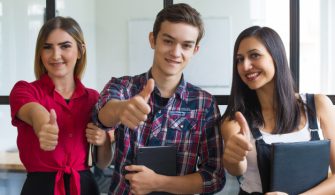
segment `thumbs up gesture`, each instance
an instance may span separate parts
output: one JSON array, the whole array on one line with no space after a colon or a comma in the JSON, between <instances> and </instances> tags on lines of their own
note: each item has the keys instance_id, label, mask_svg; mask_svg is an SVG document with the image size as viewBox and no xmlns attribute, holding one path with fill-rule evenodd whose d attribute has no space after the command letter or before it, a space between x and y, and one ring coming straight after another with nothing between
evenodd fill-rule
<instances>
[{"instance_id":1,"label":"thumbs up gesture","mask_svg":"<svg viewBox=\"0 0 335 195\"><path fill-rule=\"evenodd\" d=\"M235 115L235 119L237 123L237 127L240 129L233 134L227 139L225 146L224 153L224 160L230 163L235 164L239 163L246 160L246 156L248 152L252 150L252 145L250 141L251 132L247 122L242 113L236 111Z\"/></svg>"},{"instance_id":2,"label":"thumbs up gesture","mask_svg":"<svg viewBox=\"0 0 335 195\"><path fill-rule=\"evenodd\" d=\"M54 109L51 109L50 112L50 119L48 123L42 125L40 130L37 135L40 143L40 148L46 151L51 151L55 149L58 143L58 136L59 130L57 122L57 117L56 113Z\"/></svg>"},{"instance_id":3,"label":"thumbs up gesture","mask_svg":"<svg viewBox=\"0 0 335 195\"><path fill-rule=\"evenodd\" d=\"M131 129L135 129L135 128L143 123L147 119L147 115L151 112L151 109L147 102L149 101L152 92L154 88L154 81L153 79L149 79L146 85L140 93L127 101L123 104L122 108L119 113L120 122Z\"/></svg>"}]
</instances>

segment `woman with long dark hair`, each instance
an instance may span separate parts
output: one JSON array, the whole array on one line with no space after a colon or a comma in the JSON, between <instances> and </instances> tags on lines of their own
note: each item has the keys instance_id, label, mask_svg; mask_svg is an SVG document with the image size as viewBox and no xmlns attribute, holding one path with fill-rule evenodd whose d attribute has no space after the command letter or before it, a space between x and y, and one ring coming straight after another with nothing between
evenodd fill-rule
<instances>
[{"instance_id":1,"label":"woman with long dark hair","mask_svg":"<svg viewBox=\"0 0 335 195\"><path fill-rule=\"evenodd\" d=\"M257 160L257 154L268 158L270 154L256 152L254 132L250 131L255 129L261 136L265 143L269 144L277 142L294 142L311 140L311 133L308 127L306 98L306 94L298 94L294 87L294 83L289 68L284 46L280 37L273 29L266 27L253 26L242 31L235 42L233 58L233 77L231 93L228 106L223 116L221 127L221 132L224 139L224 152L223 156L224 166L230 174L243 177L240 188L240 194L262 194L268 192L263 190L262 174L259 174L267 168L260 167ZM327 96L319 94L315 94L316 117L320 127L317 132L321 138L335 140L335 114L332 102ZM326 180L303 194L334 194L335 190L335 178L333 175ZM333 173L335 172L335 142L331 142L331 147L330 166ZM269 192L266 194L286 194L281 192Z\"/></svg>"}]
</instances>

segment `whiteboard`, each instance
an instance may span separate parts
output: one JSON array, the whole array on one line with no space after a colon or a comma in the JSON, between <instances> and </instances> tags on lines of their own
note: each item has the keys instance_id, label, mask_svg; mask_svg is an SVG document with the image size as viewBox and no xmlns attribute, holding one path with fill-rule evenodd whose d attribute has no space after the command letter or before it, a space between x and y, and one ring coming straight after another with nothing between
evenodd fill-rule
<instances>
[{"instance_id":1,"label":"whiteboard","mask_svg":"<svg viewBox=\"0 0 335 195\"><path fill-rule=\"evenodd\" d=\"M222 17L218 18L204 18L205 30L205 34L200 43L200 50L193 58L184 70L184 74L186 81L205 89L211 92L219 94L228 94L230 90L232 73L232 61L231 32L230 19L227 17ZM149 34L152 30L154 20L146 19L136 19L134 20L130 20L129 25L129 74L134 75L146 72L151 67L153 58L153 51L150 46L149 41Z\"/></svg>"}]
</instances>

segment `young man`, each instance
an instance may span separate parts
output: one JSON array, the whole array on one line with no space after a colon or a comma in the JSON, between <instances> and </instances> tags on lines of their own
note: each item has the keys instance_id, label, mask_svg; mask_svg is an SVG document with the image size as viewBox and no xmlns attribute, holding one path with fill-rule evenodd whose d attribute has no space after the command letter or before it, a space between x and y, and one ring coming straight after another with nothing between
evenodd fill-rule
<instances>
[{"instance_id":1,"label":"young man","mask_svg":"<svg viewBox=\"0 0 335 195\"><path fill-rule=\"evenodd\" d=\"M213 193L221 190L225 182L225 176L221 161L222 149L222 141L219 129L219 122L220 114L216 102L210 94L184 80L183 71L189 61L199 50L199 43L203 34L203 23L198 12L186 4L175 4L162 10L157 15L153 30L149 36L151 46L154 51L154 57L151 69L147 72L133 77L127 76L119 78L112 78L107 84L102 92L94 113L94 121L105 127L115 128L116 144L114 157L115 163L115 170L112 177L112 183L110 189L110 194L145 194L156 191L178 194ZM147 146L149 145L175 145L177 149L177 176L167 176L158 174L147 167L131 164L136 146ZM103 154L111 147L99 147L98 154L98 164L103 166L109 163L110 159L106 159ZM130 162L126 169L130 173L122 174L122 166Z\"/></svg>"}]
</instances>

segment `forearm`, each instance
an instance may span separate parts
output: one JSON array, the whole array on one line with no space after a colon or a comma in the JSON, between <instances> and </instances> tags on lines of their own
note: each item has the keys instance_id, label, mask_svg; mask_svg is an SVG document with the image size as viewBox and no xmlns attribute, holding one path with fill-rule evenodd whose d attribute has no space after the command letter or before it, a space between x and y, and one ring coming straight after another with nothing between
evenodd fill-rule
<instances>
[{"instance_id":1,"label":"forearm","mask_svg":"<svg viewBox=\"0 0 335 195\"><path fill-rule=\"evenodd\" d=\"M32 103L28 103L23 106L22 107L18 112L17 115L18 118L23 121L32 126L36 134L38 134L41 129L42 125L48 123L49 121L49 112L41 105L37 103L33 102Z\"/></svg>"},{"instance_id":2,"label":"forearm","mask_svg":"<svg viewBox=\"0 0 335 195\"><path fill-rule=\"evenodd\" d=\"M113 100L109 100L102 108L99 112L98 115L99 120L104 126L108 127L112 127L120 123L119 112L121 105L122 107L123 101L119 100L111 99Z\"/></svg>"},{"instance_id":3,"label":"forearm","mask_svg":"<svg viewBox=\"0 0 335 195\"><path fill-rule=\"evenodd\" d=\"M200 194L202 191L203 185L203 181L201 175L198 173L194 173L192 174L181 176L170 176L158 175L157 182L157 191L162 191L171 193L176 194Z\"/></svg>"},{"instance_id":4,"label":"forearm","mask_svg":"<svg viewBox=\"0 0 335 195\"><path fill-rule=\"evenodd\" d=\"M112 156L111 143L109 139L106 139L105 143L102 145L97 147L97 166L102 169L103 169L110 165L112 158Z\"/></svg>"},{"instance_id":5,"label":"forearm","mask_svg":"<svg viewBox=\"0 0 335 195\"><path fill-rule=\"evenodd\" d=\"M333 195L335 192L335 184L334 186L335 180L335 175L331 175L328 179L324 181L315 187L305 192L300 194L301 195Z\"/></svg>"}]
</instances>

